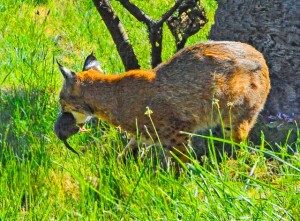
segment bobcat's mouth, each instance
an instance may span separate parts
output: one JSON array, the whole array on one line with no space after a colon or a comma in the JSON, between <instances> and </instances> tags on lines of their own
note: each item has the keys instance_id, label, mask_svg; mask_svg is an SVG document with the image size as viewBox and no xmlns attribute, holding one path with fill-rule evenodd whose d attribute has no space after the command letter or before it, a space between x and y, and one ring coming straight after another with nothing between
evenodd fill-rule
<instances>
[{"instance_id":1,"label":"bobcat's mouth","mask_svg":"<svg viewBox=\"0 0 300 221\"><path fill-rule=\"evenodd\" d=\"M73 115L76 121L76 124L81 127L88 121L92 118L92 115L88 115L85 113L83 113L72 110L71 112Z\"/></svg>"},{"instance_id":2,"label":"bobcat's mouth","mask_svg":"<svg viewBox=\"0 0 300 221\"><path fill-rule=\"evenodd\" d=\"M67 112L72 113L76 121L76 124L81 127L94 116L94 112L92 108L86 103L79 105L72 105L66 104L62 99L61 102L61 112Z\"/></svg>"}]
</instances>

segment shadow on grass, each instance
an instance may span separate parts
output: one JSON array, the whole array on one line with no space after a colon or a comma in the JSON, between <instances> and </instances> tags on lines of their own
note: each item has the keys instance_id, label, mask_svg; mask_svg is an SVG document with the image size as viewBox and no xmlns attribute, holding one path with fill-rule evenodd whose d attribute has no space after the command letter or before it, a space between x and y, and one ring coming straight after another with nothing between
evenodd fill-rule
<instances>
[{"instance_id":1,"label":"shadow on grass","mask_svg":"<svg viewBox=\"0 0 300 221\"><path fill-rule=\"evenodd\" d=\"M4 156L8 156L8 153L12 154L17 159L24 160L32 157L33 151L35 156L38 155L45 155L45 146L50 140L48 136L49 130L53 130L52 120L56 107L51 107L52 100L54 100L50 93L43 90L35 89L26 90L18 89L12 89L8 90L0 90L0 154L3 160Z\"/></svg>"},{"instance_id":2,"label":"shadow on grass","mask_svg":"<svg viewBox=\"0 0 300 221\"><path fill-rule=\"evenodd\" d=\"M294 122L281 122L279 127L271 128L270 123L261 116L252 130L246 143L238 145L229 140L224 140L221 127L217 127L210 130L203 131L196 134L190 134L192 137L190 145L187 145L190 151L191 155L190 154L191 159L196 159L201 164L209 158L209 162L221 162L229 158L236 159L240 157L240 153L243 153L245 150L251 154L255 150L261 153L267 158L271 159L278 154L282 154L288 157L299 151L300 137L299 130ZM166 159L166 148L153 144L148 146L141 141L140 140L138 158L145 162L150 159L149 167L157 168L158 163L161 168L167 168L168 162L169 159ZM125 163L128 157L136 160L133 153L130 153L124 161ZM126 146L126 140L123 145Z\"/></svg>"},{"instance_id":3,"label":"shadow on grass","mask_svg":"<svg viewBox=\"0 0 300 221\"><path fill-rule=\"evenodd\" d=\"M262 147L268 150L276 152L283 152L292 155L297 152L299 152L300 137L299 130L295 121L288 120L284 119L270 119L261 115L260 115L254 127L250 132L248 139L248 145L254 148L258 148ZM201 137L202 136L193 136L192 139L192 145L197 159L201 159L202 156L208 156L209 154L208 150L209 140ZM229 156L234 156L234 153L232 151L231 145L225 144L225 146L222 142L214 141L213 147L214 147L216 152L220 157L224 152ZM220 128L214 128L211 133L208 131L201 132L200 135L217 137L222 138L222 132Z\"/></svg>"},{"instance_id":4,"label":"shadow on grass","mask_svg":"<svg viewBox=\"0 0 300 221\"><path fill-rule=\"evenodd\" d=\"M265 148L270 150L276 152L284 151L289 154L294 154L295 152L299 152L300 137L299 130L299 126L294 119L287 117L277 116L267 117L260 115L255 126L251 131L249 135L249 143L255 146L263 144Z\"/></svg>"}]
</instances>

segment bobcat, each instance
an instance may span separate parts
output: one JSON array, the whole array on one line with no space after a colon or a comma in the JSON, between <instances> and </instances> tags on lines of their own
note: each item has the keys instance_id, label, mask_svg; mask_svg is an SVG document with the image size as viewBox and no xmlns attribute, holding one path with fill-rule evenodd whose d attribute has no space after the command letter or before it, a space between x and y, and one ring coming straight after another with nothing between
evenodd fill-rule
<instances>
[{"instance_id":1,"label":"bobcat","mask_svg":"<svg viewBox=\"0 0 300 221\"><path fill-rule=\"evenodd\" d=\"M64 78L64 83L60 95L60 103L62 111L72 113L76 120L77 125L83 126L93 115L113 125L119 126L133 136L124 151L125 154L130 150L136 153L137 145L135 137L137 129L145 139L151 137L156 142L160 141L169 157L172 152L184 162L188 161L186 155L188 150L184 144L188 141L189 136L181 131L194 132L216 127L222 123L225 129L226 136L236 142L240 142L246 139L258 116L264 105L270 89L270 84L268 68L262 54L251 46L240 42L219 41L210 41L203 43L199 43L185 48L176 53L172 58L151 70L133 70L117 75L110 75L104 74L97 59L92 54L87 57L83 67L83 71L76 73L58 64ZM151 118L145 113L147 108L152 111ZM152 121L156 129L152 126Z\"/></svg>"}]
</instances>

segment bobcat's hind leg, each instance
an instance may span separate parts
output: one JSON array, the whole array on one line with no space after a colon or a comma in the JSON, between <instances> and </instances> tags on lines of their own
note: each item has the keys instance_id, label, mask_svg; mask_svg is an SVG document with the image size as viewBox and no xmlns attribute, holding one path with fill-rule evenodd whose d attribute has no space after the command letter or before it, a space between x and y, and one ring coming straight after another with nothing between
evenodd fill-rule
<instances>
[{"instance_id":1,"label":"bobcat's hind leg","mask_svg":"<svg viewBox=\"0 0 300 221\"><path fill-rule=\"evenodd\" d=\"M246 140L248 137L250 131L253 127L255 123L258 116L258 112L254 110L250 110L249 112L245 112L244 114L240 115L237 113L233 113L233 116L238 116L240 117L233 118L232 121L232 126L231 130L232 140L237 143L239 143Z\"/></svg>"},{"instance_id":2,"label":"bobcat's hind leg","mask_svg":"<svg viewBox=\"0 0 300 221\"><path fill-rule=\"evenodd\" d=\"M257 118L258 112L255 110L249 109L249 111L242 111L238 109L233 109L233 111L223 115L223 120L222 125L216 126L217 132L217 137L224 138L228 141L232 141L237 144L238 144L246 140ZM229 156L235 158L236 156L236 150L240 147L229 142L224 143L220 142L217 145L217 149L220 155L225 152Z\"/></svg>"},{"instance_id":3,"label":"bobcat's hind leg","mask_svg":"<svg viewBox=\"0 0 300 221\"><path fill-rule=\"evenodd\" d=\"M239 143L246 140L249 134L249 133L253 126L255 122L256 118L255 119L245 120L244 120L240 122L235 123L235 125L233 127L232 137L235 142Z\"/></svg>"},{"instance_id":4,"label":"bobcat's hind leg","mask_svg":"<svg viewBox=\"0 0 300 221\"><path fill-rule=\"evenodd\" d=\"M253 126L256 120L256 115L255 117L242 120L238 121L233 123L232 126L231 130L227 130L226 138L232 140L233 142L238 144L247 140L249 133ZM227 144L225 150L228 154L230 156L234 158L236 157L236 151L239 147L235 145L235 148L233 148L233 145ZM225 130L228 129L227 127Z\"/></svg>"}]
</instances>

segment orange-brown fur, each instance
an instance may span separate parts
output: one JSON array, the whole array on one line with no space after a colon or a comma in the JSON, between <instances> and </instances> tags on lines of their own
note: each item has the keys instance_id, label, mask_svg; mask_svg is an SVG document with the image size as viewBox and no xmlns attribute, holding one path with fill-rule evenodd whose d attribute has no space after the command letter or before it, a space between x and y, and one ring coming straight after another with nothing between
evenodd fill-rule
<instances>
[{"instance_id":1,"label":"orange-brown fur","mask_svg":"<svg viewBox=\"0 0 300 221\"><path fill-rule=\"evenodd\" d=\"M161 141L167 151L173 151L180 156L175 148L184 153L187 151L184 145L188 139L187 135L180 133L180 131L193 132L215 127L220 124L219 111L220 111L225 128L231 128L232 139L237 142L246 139L259 113L263 107L270 89L270 84L268 68L262 54L249 45L237 42L211 42L199 43L181 50L166 62L151 70L134 70L118 75L105 75L95 68L91 68L85 71L77 73L72 80L65 76L65 83L60 94L60 100L63 111L70 112L74 115L78 124L83 124L89 115L96 116L116 126L120 126L125 130L134 135L137 129L147 138L149 132L153 139L157 139L149 117L145 113L147 106L154 112L151 116ZM136 148L134 136L127 149Z\"/></svg>"}]
</instances>

